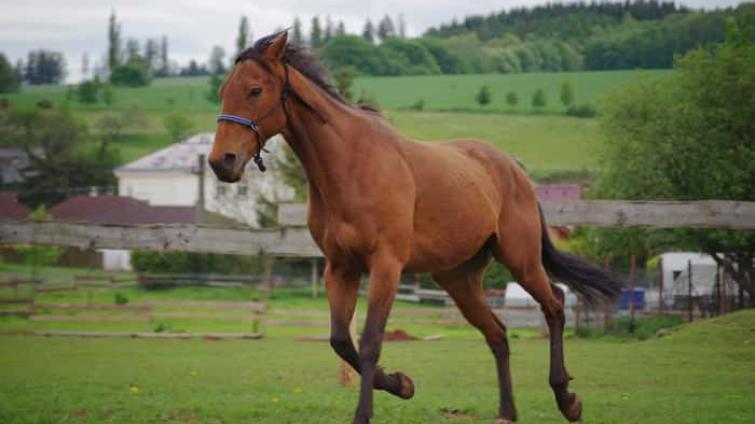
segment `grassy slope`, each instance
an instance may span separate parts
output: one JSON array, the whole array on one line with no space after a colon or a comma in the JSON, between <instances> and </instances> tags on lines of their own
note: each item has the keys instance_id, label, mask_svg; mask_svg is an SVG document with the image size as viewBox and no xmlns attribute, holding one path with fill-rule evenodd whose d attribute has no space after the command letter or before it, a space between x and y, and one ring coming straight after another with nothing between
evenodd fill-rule
<instances>
[{"instance_id":1,"label":"grassy slope","mask_svg":"<svg viewBox=\"0 0 755 424\"><path fill-rule=\"evenodd\" d=\"M541 173L563 170L578 171L595 167L594 152L600 140L595 121L548 115L452 113L429 113L405 112L394 110L414 103L420 97L424 98L426 110L450 109L476 111L475 94L482 84L489 84L493 94L493 103L484 109L491 110L510 110L502 103L505 91L512 90L519 92L521 104L513 112L528 112L531 92L538 88L546 89L549 99L548 112L559 112L562 108L556 97L562 80L570 80L575 88L578 102L594 102L609 89L637 76L662 75L670 71L613 71L615 72L541 73L506 75L474 75L378 78L366 77L356 79L354 92L358 94L363 88L374 93L396 127L407 135L426 140L466 137L487 140L525 161L532 172ZM105 104L83 105L73 102L68 106L91 125L101 115L110 111L122 111L136 104L142 111L147 124L129 129L118 145L124 163L172 143L163 128L162 119L168 113L176 112L188 115L194 123L196 131L212 131L215 126L214 115L219 107L206 101L207 82L205 77L157 79L149 88L116 89L115 101L110 109ZM28 87L20 93L6 96L13 106L31 108L39 99L48 98L58 105L64 102L66 87Z\"/></svg>"},{"instance_id":2,"label":"grassy slope","mask_svg":"<svg viewBox=\"0 0 755 424\"><path fill-rule=\"evenodd\" d=\"M588 103L597 104L602 96L613 88L635 78L662 76L670 74L670 70L654 70L652 71L606 71L551 73L460 75L397 77L368 77L356 79L353 91L357 97L364 90L375 95L381 107L388 109L404 108L416 103L419 98L424 100L426 110L442 110L465 109L472 111L485 110L524 112L532 112L531 97L534 91L540 88L544 90L548 101L546 111L559 113L565 110L559 99L559 91L562 81L570 81L575 91L575 100L577 104ZM492 95L491 104L481 108L476 102L476 96L482 85L488 85ZM510 91L515 92L519 99L519 105L512 110L505 102L505 94Z\"/></svg>"},{"instance_id":3,"label":"grassy slope","mask_svg":"<svg viewBox=\"0 0 755 424\"><path fill-rule=\"evenodd\" d=\"M292 341L290 337L273 337L259 341L195 341L40 338L3 335L0 340L0 422L26 423L39 422L190 422L321 423L348 422L356 400L356 391L340 388L335 381L335 358L327 343ZM568 339L566 345L569 370L577 378L572 385L585 402L584 423L695 423L710 422L749 423L755 419L755 392L752 377L755 372L755 311L748 311L694 324L666 338L640 342ZM469 422L490 423L497 408L497 392L492 359L480 336L471 336L434 342L390 343L384 347L383 362L391 369L400 369L412 375L418 388L414 400L400 401L380 392L376 396L375 423L423 423L443 421L441 408L458 408L473 416ZM535 338L512 339L512 364L516 399L522 423L561 423L547 384L547 341ZM138 394L133 394L129 387L138 386Z\"/></svg>"}]
</instances>

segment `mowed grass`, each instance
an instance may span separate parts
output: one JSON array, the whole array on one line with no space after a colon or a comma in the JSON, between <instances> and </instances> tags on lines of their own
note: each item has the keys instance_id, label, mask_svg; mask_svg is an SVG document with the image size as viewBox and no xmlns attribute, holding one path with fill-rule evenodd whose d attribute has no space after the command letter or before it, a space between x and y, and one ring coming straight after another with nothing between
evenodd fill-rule
<instances>
[{"instance_id":1,"label":"mowed grass","mask_svg":"<svg viewBox=\"0 0 755 424\"><path fill-rule=\"evenodd\" d=\"M541 111L552 113L563 113L564 107L559 98L560 85L566 80L572 84L575 94L575 104L591 104L599 108L600 99L611 90L629 81L639 78L650 78L668 76L674 71L666 70L629 70L627 71L594 71L551 73L496 74L384 77L365 77L356 79L353 90L355 96L359 96L363 91L374 95L380 106L386 109L410 108L422 98L425 110L448 111L531 113L536 109L531 106L532 94L538 89L543 89L546 95L547 105ZM485 106L480 106L475 98L483 85L487 85L491 93L491 103ZM509 106L505 100L507 92L515 92L520 103L514 107Z\"/></svg>"},{"instance_id":2,"label":"mowed grass","mask_svg":"<svg viewBox=\"0 0 755 424\"><path fill-rule=\"evenodd\" d=\"M0 336L0 423L102 422L123 423L336 423L349 422L357 400L357 390L340 387L336 380L336 358L326 342L299 342L286 335L254 341L148 340L48 338L25 336ZM583 423L751 423L755 418L755 311L746 311L690 325L667 337L642 342L607 339L566 339L567 364L575 379L571 386L584 400ZM405 402L378 391L375 400L375 423L491 422L497 410L497 392L493 360L481 337L471 333L466 337L429 342L385 343L381 362L391 370L400 369L413 377L417 389L414 399ZM520 423L564 423L557 411L547 383L547 340L524 337L511 339L513 379ZM464 420L445 419L443 411L458 410L464 414Z\"/></svg>"}]
</instances>

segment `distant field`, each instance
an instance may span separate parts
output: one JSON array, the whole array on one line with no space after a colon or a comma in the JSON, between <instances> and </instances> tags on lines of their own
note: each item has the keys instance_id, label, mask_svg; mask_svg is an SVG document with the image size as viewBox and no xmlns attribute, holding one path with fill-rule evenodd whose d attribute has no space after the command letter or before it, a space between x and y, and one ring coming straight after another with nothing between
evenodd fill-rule
<instances>
[{"instance_id":1,"label":"distant field","mask_svg":"<svg viewBox=\"0 0 755 424\"><path fill-rule=\"evenodd\" d=\"M477 138L486 140L524 161L534 175L546 175L561 171L572 172L593 171L596 164L595 154L601 142L596 120L571 118L556 115L564 111L558 99L558 90L562 81L570 80L575 89L577 103L596 103L608 91L631 79L667 75L670 71L607 71L603 72L549 73L400 77L362 77L355 81L354 93L358 96L364 89L374 94L388 117L398 130L409 136L424 140L435 140L459 138ZM122 162L131 161L171 143L161 121L168 113L179 113L189 116L194 123L194 131L213 131L219 106L211 103L205 98L208 88L207 77L156 79L151 86L142 88L117 88L111 108L104 104L84 105L74 100L66 102L67 87L25 87L20 93L5 95L13 106L32 109L39 100L48 99L56 105L66 105L91 125L103 114L122 111L137 105L145 122L126 130L124 136L116 143ZM548 106L543 115L531 113L530 96L537 87L547 92ZM482 109L475 103L475 94L486 83L492 91L492 103ZM510 90L517 92L521 103L513 109L504 104L505 93ZM421 98L425 101L424 112L403 110Z\"/></svg>"},{"instance_id":2,"label":"distant field","mask_svg":"<svg viewBox=\"0 0 755 424\"><path fill-rule=\"evenodd\" d=\"M423 98L425 110L446 110L495 111L519 113L528 113L532 111L531 98L534 91L540 88L546 92L547 106L544 110L548 112L563 112L564 108L559 99L559 91L562 81L570 81L575 91L575 104L589 103L598 106L600 98L613 88L636 78L659 77L671 74L671 70L631 70L629 71L603 71L552 73L416 76L394 77L365 77L356 79L353 91L356 97L364 90L374 95L381 107L386 109L407 108ZM488 85L492 94L491 103L483 108L476 103L476 96L482 85ZM514 109L505 104L505 94L510 91L516 92L520 102Z\"/></svg>"},{"instance_id":3,"label":"distant field","mask_svg":"<svg viewBox=\"0 0 755 424\"><path fill-rule=\"evenodd\" d=\"M363 90L374 94L383 109L407 108L423 98L426 110L447 110L464 109L472 111L495 111L529 113L532 109L530 102L532 93L539 88L545 90L548 103L546 112L563 112L558 96L560 84L564 81L570 81L575 89L577 103L595 103L609 90L635 78L663 76L673 72L666 70L594 71L586 72L464 75L412 76L392 77L362 77L355 80L353 94L358 97ZM99 111L111 109L120 111L134 104L145 110L156 112L215 113L219 106L209 102L205 97L209 89L207 77L180 77L165 79L156 79L150 87L116 89L113 106L109 107L103 103L88 105L71 102L71 107L75 110ZM33 107L38 100L47 99L59 104L65 101L67 88L58 86L25 87L21 93L5 95L14 106L28 108ZM483 84L490 86L493 101L485 107L478 106L474 98ZM519 105L513 109L506 105L504 97L508 91L515 91L519 98Z\"/></svg>"}]
</instances>

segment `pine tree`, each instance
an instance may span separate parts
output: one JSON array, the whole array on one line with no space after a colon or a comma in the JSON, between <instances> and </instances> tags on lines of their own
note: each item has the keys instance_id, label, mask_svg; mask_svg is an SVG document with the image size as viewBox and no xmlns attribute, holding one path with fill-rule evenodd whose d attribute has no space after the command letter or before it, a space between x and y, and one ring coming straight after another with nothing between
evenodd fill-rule
<instances>
[{"instance_id":1,"label":"pine tree","mask_svg":"<svg viewBox=\"0 0 755 424\"><path fill-rule=\"evenodd\" d=\"M547 106L547 99L545 93L543 89L537 89L533 94L531 102L532 106L536 108L536 109L540 109Z\"/></svg>"},{"instance_id":2,"label":"pine tree","mask_svg":"<svg viewBox=\"0 0 755 424\"><path fill-rule=\"evenodd\" d=\"M400 38L405 39L406 37L406 24L404 20L403 13L401 13L400 15L399 13L398 24L398 34Z\"/></svg>"},{"instance_id":3,"label":"pine tree","mask_svg":"<svg viewBox=\"0 0 755 424\"><path fill-rule=\"evenodd\" d=\"M295 17L293 25L292 32L291 43L298 45L303 45L303 37L300 18Z\"/></svg>"},{"instance_id":4,"label":"pine tree","mask_svg":"<svg viewBox=\"0 0 755 424\"><path fill-rule=\"evenodd\" d=\"M120 63L121 48L120 27L116 20L115 12L112 11L109 19L108 34L108 66L111 71L117 67Z\"/></svg>"},{"instance_id":5,"label":"pine tree","mask_svg":"<svg viewBox=\"0 0 755 424\"><path fill-rule=\"evenodd\" d=\"M574 99L575 95L573 87L569 81L563 81L560 88L560 99L564 106L568 108L570 106L574 103Z\"/></svg>"},{"instance_id":6,"label":"pine tree","mask_svg":"<svg viewBox=\"0 0 755 424\"><path fill-rule=\"evenodd\" d=\"M310 38L310 44L312 48L318 48L322 47L323 43L322 35L322 31L318 17L314 16L312 19Z\"/></svg>"},{"instance_id":7,"label":"pine tree","mask_svg":"<svg viewBox=\"0 0 755 424\"><path fill-rule=\"evenodd\" d=\"M389 15L385 15L383 19L379 23L377 32L380 40L384 40L390 37L395 35L395 28L393 22Z\"/></svg>"},{"instance_id":8,"label":"pine tree","mask_svg":"<svg viewBox=\"0 0 755 424\"><path fill-rule=\"evenodd\" d=\"M337 36L341 36L346 35L346 31L344 22L341 20L339 20L338 24L335 31L335 35Z\"/></svg>"},{"instance_id":9,"label":"pine tree","mask_svg":"<svg viewBox=\"0 0 755 424\"><path fill-rule=\"evenodd\" d=\"M326 44L331 41L334 35L334 29L332 21L329 15L327 16L326 17L326 22L324 34L324 43Z\"/></svg>"},{"instance_id":10,"label":"pine tree","mask_svg":"<svg viewBox=\"0 0 755 424\"><path fill-rule=\"evenodd\" d=\"M375 42L375 32L374 27L372 23L369 19L367 19L362 34L362 38L369 42L371 44Z\"/></svg>"},{"instance_id":11,"label":"pine tree","mask_svg":"<svg viewBox=\"0 0 755 424\"><path fill-rule=\"evenodd\" d=\"M169 65L168 48L168 44L167 37L163 36L161 41L160 50L160 68L158 72L159 76L167 77L170 72Z\"/></svg>"},{"instance_id":12,"label":"pine tree","mask_svg":"<svg viewBox=\"0 0 755 424\"><path fill-rule=\"evenodd\" d=\"M507 104L509 104L509 106L514 107L518 104L519 99L516 93L512 91L509 91L506 95L505 99Z\"/></svg>"},{"instance_id":13,"label":"pine tree","mask_svg":"<svg viewBox=\"0 0 755 424\"><path fill-rule=\"evenodd\" d=\"M240 20L236 42L236 54L233 60L245 50L248 46L249 30L248 20L246 16L242 16Z\"/></svg>"}]
</instances>

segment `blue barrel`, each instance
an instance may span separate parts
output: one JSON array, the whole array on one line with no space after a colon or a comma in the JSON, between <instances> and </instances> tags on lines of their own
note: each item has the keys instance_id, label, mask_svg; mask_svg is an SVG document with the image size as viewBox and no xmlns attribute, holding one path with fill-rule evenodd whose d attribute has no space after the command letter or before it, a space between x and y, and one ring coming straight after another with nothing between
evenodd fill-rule
<instances>
[{"instance_id":1,"label":"blue barrel","mask_svg":"<svg viewBox=\"0 0 755 424\"><path fill-rule=\"evenodd\" d=\"M635 310L645 310L645 288L634 288L633 290L627 289L623 289L620 296L619 301L619 310L629 310L630 306L630 300L633 300Z\"/></svg>"}]
</instances>

